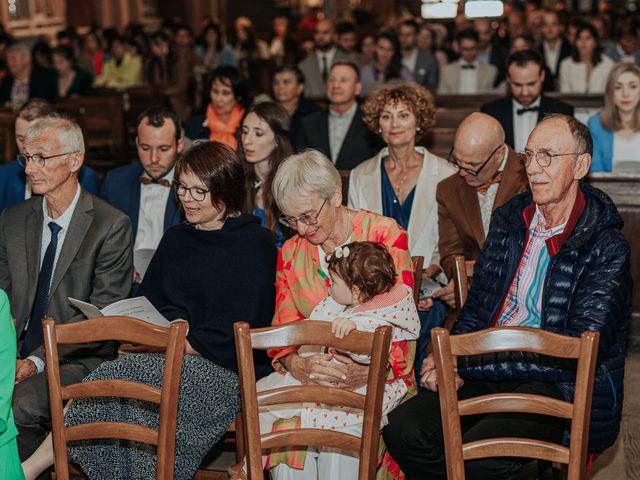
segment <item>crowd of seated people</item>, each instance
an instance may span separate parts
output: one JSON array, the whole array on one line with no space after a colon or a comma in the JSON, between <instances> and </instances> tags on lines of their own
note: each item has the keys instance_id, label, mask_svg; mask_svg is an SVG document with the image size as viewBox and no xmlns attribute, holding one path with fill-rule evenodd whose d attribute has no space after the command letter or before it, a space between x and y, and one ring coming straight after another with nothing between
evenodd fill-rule
<instances>
[{"instance_id":1,"label":"crowd of seated people","mask_svg":"<svg viewBox=\"0 0 640 480\"><path fill-rule=\"evenodd\" d=\"M426 354L432 327L442 326L449 313L458 314L453 334L495 327L529 326L575 337L587 329L601 332L588 452L597 454L614 444L620 427L625 344L631 309L630 256L619 213L608 195L582 181L589 172L639 170L635 144L640 145L640 73L636 23L625 17L611 40L604 25L591 18L568 19L556 10L512 8L503 19L458 19L447 25L404 18L377 30L363 31L353 23L319 19L294 32L286 18L275 18L270 36L262 35L247 17L237 18L229 35L221 24L207 21L198 36L185 24L166 22L154 33L131 25L124 31L95 29L83 36L68 28L33 55L25 43L0 39L0 103L16 112L15 131L19 157L0 166L0 348L0 358L10 358L0 372L0 478L22 478L38 478L53 462L41 322L47 315L64 324L85 319L67 300L68 296L102 307L128 297L143 295L167 318L189 322L181 387L176 450L176 478L192 478L203 459L228 428L241 405L232 323L246 320L252 327L275 326L341 312L335 331L364 330L355 313L409 304L406 319L387 321L394 329L386 381L394 398L385 401L378 478L446 478L434 359ZM145 84L160 88L167 102L148 106L135 122L136 159L99 177L91 167L83 133L75 120L55 112L55 100ZM574 387L568 369L533 358L501 357L480 365L461 357L457 372L461 397L497 392L541 393L570 401ZM352 355L298 352L295 348L278 348L255 360L261 384L314 384L358 391L367 384L368 365ZM163 357L141 351L118 357L112 344L65 350L61 359L61 382L121 378L157 385ZM352 456L322 447L269 453L264 459L273 479L353 479L357 466ZM97 443L69 448L70 456L90 478L147 478L156 461L153 451ZM438 94L463 95L484 93L502 96L467 116L457 127L449 155L436 156L419 142L433 131ZM476 420L463 430L465 441L497 433L561 442L567 426L526 416ZM147 413L134 402L98 405L89 400L74 402L64 415L69 426L88 421L145 421ZM573 106L545 94L550 91L604 94L604 108L585 124L574 118ZM512 478L524 467L520 460L508 459L467 462L468 478ZM453 312L455 256L478 261L464 309ZM277 414L264 425L265 431L290 428L308 417L300 408L290 415ZM413 305L414 278L436 280L441 287ZM270 92L256 89L252 68L271 61ZM314 50L305 57L295 34L313 38ZM414 277L412 256L424 256L424 270ZM138 262L142 251L153 255L145 274ZM361 424L355 421L343 430L359 436ZM247 476L241 463L230 474L239 479ZM383 269L381 285L367 284Z\"/></svg>"}]
</instances>

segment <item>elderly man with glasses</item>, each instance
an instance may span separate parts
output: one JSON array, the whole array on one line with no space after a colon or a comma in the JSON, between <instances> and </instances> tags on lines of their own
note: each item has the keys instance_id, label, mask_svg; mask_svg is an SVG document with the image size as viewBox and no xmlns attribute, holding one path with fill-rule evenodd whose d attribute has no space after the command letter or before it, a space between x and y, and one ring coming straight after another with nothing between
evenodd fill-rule
<instances>
[{"instance_id":1,"label":"elderly man with glasses","mask_svg":"<svg viewBox=\"0 0 640 480\"><path fill-rule=\"evenodd\" d=\"M100 308L125 298L131 286L132 271L131 224L125 215L87 192L79 185L78 175L84 160L84 143L81 130L76 123L57 114L49 114L30 127L24 138L22 152L17 161L24 166L34 197L4 210L0 217L0 289L5 290L10 299L11 313L15 320L18 345L13 411L18 432L18 446L21 459L25 460L44 439L49 418L49 408L44 366L42 318L50 316L60 323L72 323L85 318L68 303L68 296L92 303ZM61 351L60 373L63 383L77 383L106 359L115 357L114 344L93 344Z\"/></svg>"},{"instance_id":2,"label":"elderly man with glasses","mask_svg":"<svg viewBox=\"0 0 640 480\"><path fill-rule=\"evenodd\" d=\"M491 116L481 113L473 113L464 119L457 129L453 147L447 160L460 170L455 174L440 182L437 188L439 238L438 245L442 266L448 278L454 278L455 263L454 257L459 255L464 256L466 260L476 260L483 246L489 229L489 224L492 212L507 202L512 196L527 189L527 180L520 156L505 143L505 134L499 122ZM453 284L451 280L447 286L434 293L434 298L440 298L453 307L454 303Z\"/></svg>"},{"instance_id":3,"label":"elderly man with glasses","mask_svg":"<svg viewBox=\"0 0 640 480\"><path fill-rule=\"evenodd\" d=\"M588 174L593 144L587 127L572 117L551 115L538 124L529 137L524 155L524 163L531 190L516 196L494 212L489 233L476 264L467 300L453 329L455 335L495 327L532 327L576 337L586 330L599 331L600 339L593 393L588 453L599 453L613 444L619 431L622 407L625 339L628 330L631 308L630 248L620 232L623 222L612 200L601 191L580 181ZM506 353L481 357L459 357L457 361L459 399L494 393L539 394L571 402L575 386L575 366L531 354ZM433 360L430 356L423 366L420 382L431 391L413 398L393 411L383 433L389 450L410 478L447 478L437 389L438 381ZM522 437L557 443L568 440L567 421L533 414L493 414L466 418L462 425L463 443L493 437ZM523 460L505 457L470 461L466 463L467 479L521 478Z\"/></svg>"}]
</instances>

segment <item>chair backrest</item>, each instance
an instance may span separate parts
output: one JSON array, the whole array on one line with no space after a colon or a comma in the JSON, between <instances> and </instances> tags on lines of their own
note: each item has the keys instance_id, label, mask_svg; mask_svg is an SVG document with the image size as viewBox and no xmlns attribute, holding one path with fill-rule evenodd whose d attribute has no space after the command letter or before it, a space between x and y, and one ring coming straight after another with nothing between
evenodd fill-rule
<instances>
[{"instance_id":1,"label":"chair backrest","mask_svg":"<svg viewBox=\"0 0 640 480\"><path fill-rule=\"evenodd\" d=\"M488 329L468 334L450 336L446 329L440 328L432 330L445 447L448 479L465 480L464 461L489 457L519 457L540 459L568 465L568 480L582 480L586 462L592 395L599 337L599 332L584 331L580 338L567 337L538 329L518 327ZM577 359L575 392L573 404L559 400L538 395L508 393L494 394L457 401L453 357L510 351L521 351L567 359ZM463 444L460 422L460 416L496 413L496 412L523 413L533 413L571 420L570 443L569 447L544 441L521 438L499 437Z\"/></svg>"},{"instance_id":2,"label":"chair backrest","mask_svg":"<svg viewBox=\"0 0 640 480\"><path fill-rule=\"evenodd\" d=\"M455 264L454 289L456 307L459 312L466 301L469 287L475 265L475 261L466 261L463 256L454 256Z\"/></svg>"},{"instance_id":3,"label":"chair backrest","mask_svg":"<svg viewBox=\"0 0 640 480\"><path fill-rule=\"evenodd\" d=\"M353 331L341 340L334 336L329 322L305 320L280 326L252 330L247 323L239 322L234 325L244 421L248 474L254 480L263 479L262 450L290 446L326 446L359 453L360 462L358 480L368 480L375 477L380 429L380 422L386 370L391 337L391 326L378 327L374 333ZM302 385L274 389L257 393L252 349L265 349L300 345L328 346L339 350L371 355L368 376L366 396L350 391L331 387ZM345 433L320 429L306 428L273 432L260 435L259 407L291 403L305 402L347 406L353 408L363 410L363 426L361 438Z\"/></svg>"},{"instance_id":4,"label":"chair backrest","mask_svg":"<svg viewBox=\"0 0 640 480\"><path fill-rule=\"evenodd\" d=\"M414 271L414 285L413 289L414 299L416 306L419 301L421 284L422 280L422 273L424 266L424 256L412 256L412 263Z\"/></svg>"},{"instance_id":5,"label":"chair backrest","mask_svg":"<svg viewBox=\"0 0 640 480\"><path fill-rule=\"evenodd\" d=\"M69 478L66 442L88 439L123 439L157 445L157 458L156 479L173 479L177 408L182 362L188 325L185 321L174 322L167 328L158 327L131 317L107 316L59 326L50 318L43 320L43 329L47 379L48 383L55 457L55 466L57 478L64 480ZM58 351L58 345L87 343L101 341L117 341L166 348L166 356L162 387L158 389L142 383L122 380L100 380L61 386ZM123 422L100 422L64 427L63 401L90 397L120 397L152 402L160 405L159 424L158 430Z\"/></svg>"}]
</instances>

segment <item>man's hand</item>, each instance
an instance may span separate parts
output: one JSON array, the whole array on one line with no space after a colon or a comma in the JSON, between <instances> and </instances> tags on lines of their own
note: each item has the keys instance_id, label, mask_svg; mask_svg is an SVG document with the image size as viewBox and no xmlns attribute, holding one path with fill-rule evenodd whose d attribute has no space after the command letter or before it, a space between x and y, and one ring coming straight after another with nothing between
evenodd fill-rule
<instances>
[{"instance_id":1,"label":"man's hand","mask_svg":"<svg viewBox=\"0 0 640 480\"><path fill-rule=\"evenodd\" d=\"M423 362L420 372L420 385L429 390L435 392L438 390L437 374L433 354L430 354ZM456 368L455 374L456 390L460 388L465 382L458 376ZM457 361L453 362L457 364Z\"/></svg>"},{"instance_id":2,"label":"man's hand","mask_svg":"<svg viewBox=\"0 0 640 480\"><path fill-rule=\"evenodd\" d=\"M450 308L455 308L455 302L454 287L452 279L446 286L441 288L437 290L433 293L433 299L440 299L446 303Z\"/></svg>"},{"instance_id":3,"label":"man's hand","mask_svg":"<svg viewBox=\"0 0 640 480\"><path fill-rule=\"evenodd\" d=\"M430 264L427 268L423 270L422 275L423 278L427 278L432 279L439 275L442 271L441 267L440 266L435 264Z\"/></svg>"},{"instance_id":4,"label":"man's hand","mask_svg":"<svg viewBox=\"0 0 640 480\"><path fill-rule=\"evenodd\" d=\"M15 385L27 379L28 378L37 374L37 368L34 362L27 359L23 360L18 358L16 362L16 366Z\"/></svg>"}]
</instances>

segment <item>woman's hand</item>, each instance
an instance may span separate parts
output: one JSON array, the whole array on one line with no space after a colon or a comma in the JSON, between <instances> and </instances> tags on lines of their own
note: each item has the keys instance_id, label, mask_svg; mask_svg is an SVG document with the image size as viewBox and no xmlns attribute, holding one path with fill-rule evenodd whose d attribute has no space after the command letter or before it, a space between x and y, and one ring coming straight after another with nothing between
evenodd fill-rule
<instances>
[{"instance_id":1,"label":"woman's hand","mask_svg":"<svg viewBox=\"0 0 640 480\"><path fill-rule=\"evenodd\" d=\"M287 370L299 381L305 385L314 385L335 386L335 383L331 383L336 377L344 375L330 361L332 357L328 354L319 354L303 357L295 353L291 353L280 360Z\"/></svg>"},{"instance_id":2,"label":"woman's hand","mask_svg":"<svg viewBox=\"0 0 640 480\"><path fill-rule=\"evenodd\" d=\"M343 374L341 378L337 378L337 383L329 386L333 386L354 391L358 388L366 385L368 379L369 367L368 365L364 365L356 362L350 357L334 350L331 351L331 356L340 363L338 364L332 363L333 366L338 369Z\"/></svg>"}]
</instances>

